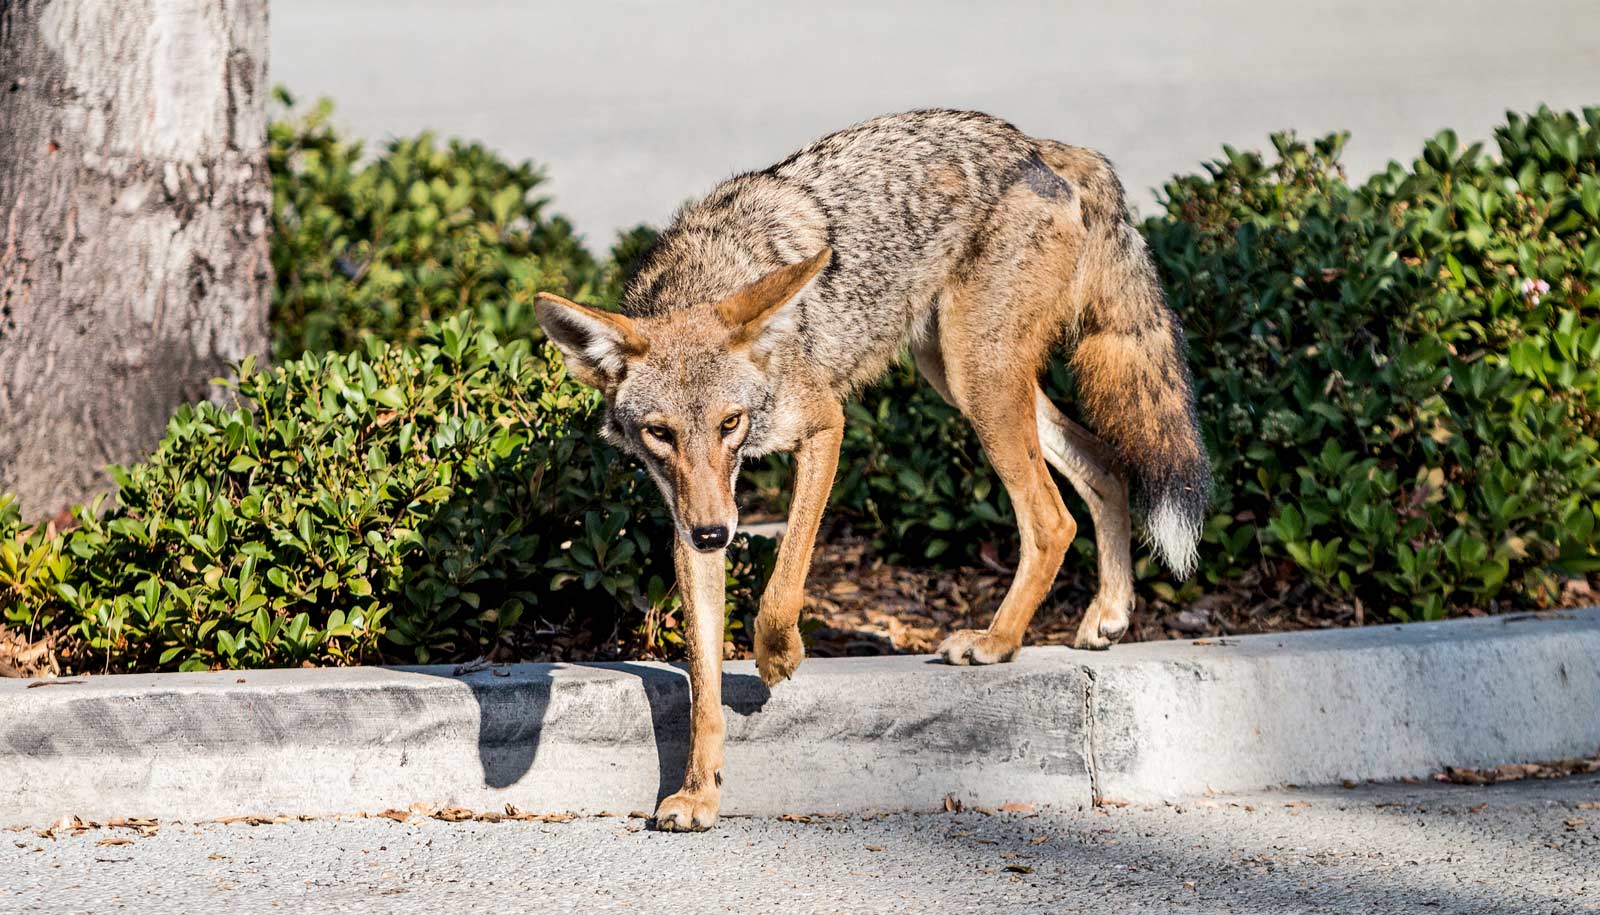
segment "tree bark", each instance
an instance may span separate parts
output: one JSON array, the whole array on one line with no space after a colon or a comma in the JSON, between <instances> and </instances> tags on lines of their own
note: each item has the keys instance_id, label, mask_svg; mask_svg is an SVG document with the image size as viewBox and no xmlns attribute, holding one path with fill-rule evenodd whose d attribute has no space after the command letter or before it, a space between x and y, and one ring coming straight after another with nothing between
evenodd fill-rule
<instances>
[{"instance_id":1,"label":"tree bark","mask_svg":"<svg viewBox=\"0 0 1600 915\"><path fill-rule=\"evenodd\" d=\"M26 516L44 518L110 487L105 465L133 461L155 444L177 405L222 393L209 383L247 355L266 353L271 280L267 232L271 195L265 150L267 0L0 0L0 489L15 492Z\"/></svg>"}]
</instances>

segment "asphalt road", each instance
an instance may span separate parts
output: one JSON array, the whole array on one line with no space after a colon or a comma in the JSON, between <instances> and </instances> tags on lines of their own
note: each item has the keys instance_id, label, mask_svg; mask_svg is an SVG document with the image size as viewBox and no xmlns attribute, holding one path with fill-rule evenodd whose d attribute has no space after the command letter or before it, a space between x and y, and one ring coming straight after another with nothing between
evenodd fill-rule
<instances>
[{"instance_id":1,"label":"asphalt road","mask_svg":"<svg viewBox=\"0 0 1600 915\"><path fill-rule=\"evenodd\" d=\"M0 832L0 913L434 912L473 913L711 912L826 913L903 912L1572 913L1600 911L1600 776L1484 787L1389 785L1197 799L1183 804L1012 812L913 814L804 821L738 818L702 835L661 834L621 815L553 823L362 819L315 820L273 825L165 824L151 837L117 828L42 839L33 829Z\"/></svg>"}]
</instances>

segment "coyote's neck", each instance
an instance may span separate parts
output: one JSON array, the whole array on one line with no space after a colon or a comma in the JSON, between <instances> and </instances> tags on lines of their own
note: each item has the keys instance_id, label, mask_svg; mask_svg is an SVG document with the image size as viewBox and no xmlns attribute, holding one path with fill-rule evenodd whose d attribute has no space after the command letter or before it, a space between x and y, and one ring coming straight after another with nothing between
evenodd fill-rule
<instances>
[{"instance_id":1,"label":"coyote's neck","mask_svg":"<svg viewBox=\"0 0 1600 915\"><path fill-rule=\"evenodd\" d=\"M701 303L720 301L777 267L799 262L820 250L828 241L826 218L809 191L798 183L765 172L738 176L718 186L704 199L683 208L646 257L642 267L623 292L623 312L633 316L648 316Z\"/></svg>"}]
</instances>

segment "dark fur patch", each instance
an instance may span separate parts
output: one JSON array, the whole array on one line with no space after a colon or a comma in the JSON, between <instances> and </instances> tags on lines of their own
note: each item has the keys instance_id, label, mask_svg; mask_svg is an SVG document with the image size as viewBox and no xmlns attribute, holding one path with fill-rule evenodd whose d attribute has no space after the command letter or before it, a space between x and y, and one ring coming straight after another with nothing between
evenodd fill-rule
<instances>
[{"instance_id":1,"label":"dark fur patch","mask_svg":"<svg viewBox=\"0 0 1600 915\"><path fill-rule=\"evenodd\" d=\"M1036 151L1024 165L1019 176L1029 189L1042 198L1051 199L1070 200L1075 191L1071 185L1048 166Z\"/></svg>"}]
</instances>

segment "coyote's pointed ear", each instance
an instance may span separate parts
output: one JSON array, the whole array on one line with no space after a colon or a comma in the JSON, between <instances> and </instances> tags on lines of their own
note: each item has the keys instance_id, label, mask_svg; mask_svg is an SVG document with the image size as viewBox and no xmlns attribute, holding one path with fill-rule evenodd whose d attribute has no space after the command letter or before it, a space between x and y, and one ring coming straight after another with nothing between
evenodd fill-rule
<instances>
[{"instance_id":1,"label":"coyote's pointed ear","mask_svg":"<svg viewBox=\"0 0 1600 915\"><path fill-rule=\"evenodd\" d=\"M565 355L568 368L580 381L607 391L623 377L627 358L641 356L647 349L645 342L637 333L632 321L625 316L584 306L549 293L538 293L535 302L536 315L547 336Z\"/></svg>"},{"instance_id":2,"label":"coyote's pointed ear","mask_svg":"<svg viewBox=\"0 0 1600 915\"><path fill-rule=\"evenodd\" d=\"M718 314L727 325L735 330L732 345L758 344L763 338L772 339L793 324L793 311L787 308L807 290L832 259L831 248L825 247L804 261L777 269L740 290L716 306Z\"/></svg>"}]
</instances>

